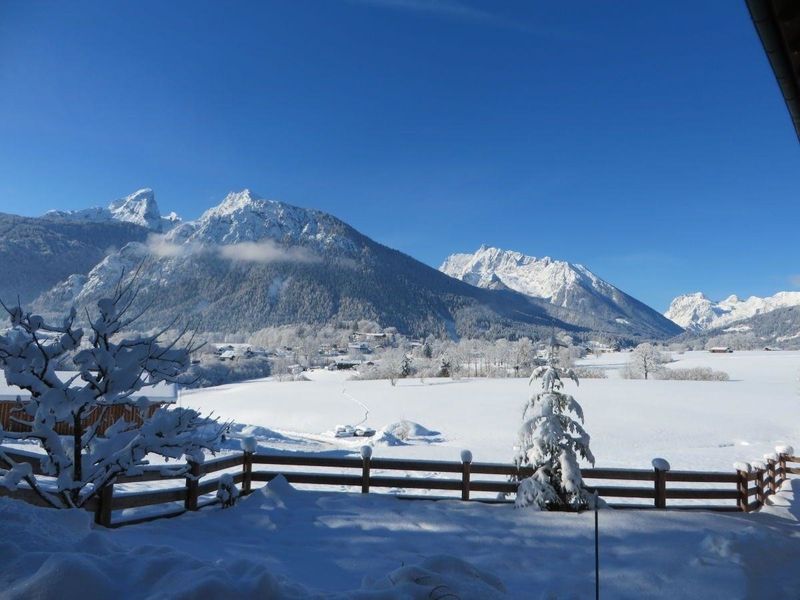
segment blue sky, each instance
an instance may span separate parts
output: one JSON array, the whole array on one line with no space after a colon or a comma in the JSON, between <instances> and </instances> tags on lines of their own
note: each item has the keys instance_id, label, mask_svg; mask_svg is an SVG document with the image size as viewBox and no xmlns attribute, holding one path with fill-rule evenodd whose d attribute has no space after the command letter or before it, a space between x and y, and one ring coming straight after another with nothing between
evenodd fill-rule
<instances>
[{"instance_id":1,"label":"blue sky","mask_svg":"<svg viewBox=\"0 0 800 600\"><path fill-rule=\"evenodd\" d=\"M248 187L264 196L331 212L371 237L435 266L450 252L474 251L481 243L583 263L614 284L662 311L676 294L702 289L713 297L770 293L800 287L797 186L800 147L743 1L654 2L419 0L290 0L270 2L37 2L6 0L0 4L0 211L37 215L51 208L70 209L103 204L143 186L154 188L161 208L193 219L232 190Z\"/></svg>"}]
</instances>

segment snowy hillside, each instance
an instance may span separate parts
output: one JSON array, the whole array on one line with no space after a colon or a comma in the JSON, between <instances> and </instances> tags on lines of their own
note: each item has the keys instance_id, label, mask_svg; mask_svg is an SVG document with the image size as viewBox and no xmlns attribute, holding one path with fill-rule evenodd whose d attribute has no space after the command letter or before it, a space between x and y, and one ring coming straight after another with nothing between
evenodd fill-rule
<instances>
[{"instance_id":1,"label":"snowy hillside","mask_svg":"<svg viewBox=\"0 0 800 600\"><path fill-rule=\"evenodd\" d=\"M527 256L519 252L500 249L483 245L473 254L453 254L446 259L440 267L442 272L475 286L488 289L509 289L536 298L544 299L554 305L568 309L584 312L634 328L648 327L673 335L680 333L680 329L674 326L655 311L600 278L584 266L557 260Z\"/></svg>"},{"instance_id":2,"label":"snowy hillside","mask_svg":"<svg viewBox=\"0 0 800 600\"><path fill-rule=\"evenodd\" d=\"M113 221L100 223L87 221L72 221L52 218L32 218L0 213L0 296L4 300L20 298L23 303L29 303L41 293L73 274L85 275L112 250L132 241L145 241L149 230L129 222Z\"/></svg>"},{"instance_id":3,"label":"snowy hillside","mask_svg":"<svg viewBox=\"0 0 800 600\"><path fill-rule=\"evenodd\" d=\"M736 295L732 295L722 301L716 302L708 298L703 294L698 292L675 297L664 316L686 329L693 331L701 331L721 328L730 324L782 308L800 306L800 292L780 292L772 296L764 298L753 296L741 301Z\"/></svg>"},{"instance_id":4,"label":"snowy hillside","mask_svg":"<svg viewBox=\"0 0 800 600\"><path fill-rule=\"evenodd\" d=\"M110 221L126 222L144 227L151 231L160 233L167 231L181 221L174 212L165 217L161 215L152 189L143 188L123 198L114 201L107 207L96 207L73 211L63 211L53 210L46 213L42 218L66 221L103 223Z\"/></svg>"}]
</instances>

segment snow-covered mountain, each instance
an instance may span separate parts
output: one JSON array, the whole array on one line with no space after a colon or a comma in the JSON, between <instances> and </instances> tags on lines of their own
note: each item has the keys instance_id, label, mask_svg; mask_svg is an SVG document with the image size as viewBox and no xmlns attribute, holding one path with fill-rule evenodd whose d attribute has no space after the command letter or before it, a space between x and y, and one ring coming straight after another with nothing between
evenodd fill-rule
<instances>
[{"instance_id":1,"label":"snow-covered mountain","mask_svg":"<svg viewBox=\"0 0 800 600\"><path fill-rule=\"evenodd\" d=\"M782 308L800 306L800 292L781 292L769 297L763 297L752 296L743 301L734 294L721 301L717 302L706 297L703 293L697 292L676 297L671 303L669 308L665 313L666 317L686 329L693 331L702 331L720 328L752 317Z\"/></svg>"},{"instance_id":2,"label":"snow-covered mountain","mask_svg":"<svg viewBox=\"0 0 800 600\"><path fill-rule=\"evenodd\" d=\"M151 304L144 327L162 324L176 314L191 315L205 331L253 331L266 326L301 323L349 322L367 318L415 335L438 334L473 336L548 335L552 327L580 335L599 331L621 339L666 338L680 330L674 324L620 292L617 305L600 294L592 302L571 301L560 303L523 294L500 285L481 288L454 279L406 255L375 242L330 214L262 198L247 190L230 194L194 221L180 223L161 234L152 233L146 241L137 240L106 256L87 272L74 273L42 293L35 308L45 313L60 313L71 305L88 306L115 284L122 272L129 273L147 257L149 267L142 275L140 300ZM588 272L581 276L595 281ZM596 285L603 289L604 282L597 280ZM611 285L606 294L615 295ZM620 311L619 302L629 307Z\"/></svg>"},{"instance_id":3,"label":"snow-covered mountain","mask_svg":"<svg viewBox=\"0 0 800 600\"><path fill-rule=\"evenodd\" d=\"M152 189L143 188L123 198L114 201L107 207L96 207L73 211L63 211L51 210L42 217L46 219L79 222L91 222L100 223L114 221L131 223L159 233L167 231L179 223L180 219L174 212L164 217L160 212Z\"/></svg>"},{"instance_id":4,"label":"snow-covered mountain","mask_svg":"<svg viewBox=\"0 0 800 600\"><path fill-rule=\"evenodd\" d=\"M171 244L213 246L235 246L241 244L262 242L266 240L287 246L304 245L320 252L333 252L342 255L350 255L358 252L358 245L349 234L350 227L324 212L293 206L279 201L263 199L246 188L240 192L229 193L220 204L204 212L198 220L180 224L166 234L164 240Z\"/></svg>"},{"instance_id":5,"label":"snow-covered mountain","mask_svg":"<svg viewBox=\"0 0 800 600\"><path fill-rule=\"evenodd\" d=\"M323 212L293 206L273 200L264 199L246 189L228 194L220 204L207 210L197 220L179 223L162 235L151 235L146 241L129 243L104 258L86 275L74 274L49 289L40 297L39 302L43 307L60 307L90 304L98 297L109 292L123 273L131 273L145 258L155 260L155 267L145 274L145 288L165 287L161 297L171 297L179 289L194 289L204 277L215 278L208 270L219 272L244 271L257 266L283 266L322 262L324 258L334 261L355 258L359 252L358 240L359 234L337 219ZM246 295L253 285L252 281L220 290L216 281L208 284L225 299ZM273 301L283 279L278 277L269 284ZM203 293L192 292L190 299L197 300L205 306L209 304ZM253 291L253 297L260 297L260 291Z\"/></svg>"},{"instance_id":6,"label":"snow-covered mountain","mask_svg":"<svg viewBox=\"0 0 800 600\"><path fill-rule=\"evenodd\" d=\"M570 310L594 315L599 321L610 321L639 330L650 329L664 335L677 335L681 330L658 313L599 277L582 265L552 259L548 257L537 258L520 253L482 245L474 254L452 254L442 264L439 269L448 275L478 287L489 289L509 289L534 298L544 299L554 305Z\"/></svg>"},{"instance_id":7,"label":"snow-covered mountain","mask_svg":"<svg viewBox=\"0 0 800 600\"><path fill-rule=\"evenodd\" d=\"M608 297L619 291L583 266L553 259L549 257L537 258L520 253L482 245L474 254L454 254L445 259L440 268L442 272L476 286L488 288L503 286L533 297L544 298L556 305L570 308L581 302L586 293Z\"/></svg>"},{"instance_id":8,"label":"snow-covered mountain","mask_svg":"<svg viewBox=\"0 0 800 600\"><path fill-rule=\"evenodd\" d=\"M133 241L145 241L149 233L147 229L131 223L116 221L98 222L26 217L0 213L0 299L9 302L18 298L24 303L29 303L43 292L72 274L86 274L112 250Z\"/></svg>"}]
</instances>

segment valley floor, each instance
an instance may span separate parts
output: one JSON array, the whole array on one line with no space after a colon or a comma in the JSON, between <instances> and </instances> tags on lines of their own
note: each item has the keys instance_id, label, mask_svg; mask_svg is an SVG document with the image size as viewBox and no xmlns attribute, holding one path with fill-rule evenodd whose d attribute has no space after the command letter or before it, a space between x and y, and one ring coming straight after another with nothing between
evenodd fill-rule
<instances>
[{"instance_id":1,"label":"valley floor","mask_svg":"<svg viewBox=\"0 0 800 600\"><path fill-rule=\"evenodd\" d=\"M188 392L181 397L180 403L240 424L236 431L255 434L262 451L276 450L358 452L362 439L338 439L333 436L335 425L364 422L379 431L372 441L375 456L458 460L460 449L471 449L475 461L510 461L524 403L531 391L526 379L406 379L393 386L387 380L351 381L347 372L316 371L307 374L311 381L287 382L260 380ZM568 381L566 388L582 406L598 467L650 468L652 457L666 458L674 469L732 470L733 463L759 459L779 444L800 445L800 419L796 418L800 399L800 352L742 352L718 355L701 352L675 354L671 368L706 366L729 373L730 382L624 380L618 374L630 356L625 353L606 354L581 364L607 371L608 379L583 379L578 387ZM403 420L419 423L433 434L404 440L382 435L383 429Z\"/></svg>"}]
</instances>

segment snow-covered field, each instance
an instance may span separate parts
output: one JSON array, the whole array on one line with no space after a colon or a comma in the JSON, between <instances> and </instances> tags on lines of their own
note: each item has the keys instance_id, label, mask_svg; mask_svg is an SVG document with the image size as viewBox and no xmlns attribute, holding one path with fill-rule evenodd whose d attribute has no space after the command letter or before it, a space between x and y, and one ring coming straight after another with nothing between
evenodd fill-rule
<instances>
[{"instance_id":1,"label":"snow-covered field","mask_svg":"<svg viewBox=\"0 0 800 600\"><path fill-rule=\"evenodd\" d=\"M117 530L91 529L88 514L36 508L0 497L0 597L8 600L113 598L121 600L145 598L184 599L270 598L453 599L542 599L594 597L593 514L542 513L508 506L448 501L405 501L388 496L295 491L283 480L277 480L225 512L217 508ZM600 511L601 597L606 598L724 599L797 598L800 593L800 574L793 564L800 553L799 507L788 484L778 500L786 506L771 506L756 514L635 511Z\"/></svg>"},{"instance_id":2,"label":"snow-covered field","mask_svg":"<svg viewBox=\"0 0 800 600\"><path fill-rule=\"evenodd\" d=\"M294 598L589 598L594 594L593 514L550 513L457 501L407 501L385 495L295 490L280 478L226 511L215 507L179 517L110 531L91 527L89 514L39 509L0 497L0 598L224 598L237 597ZM478 461L509 461L528 386L526 380L400 380L394 388L388 381L348 381L342 373L317 371L306 382L257 381L185 393L179 401L234 422L235 435L255 434L261 451L300 451L355 452L366 440L333 438L334 425L365 423L379 430L372 440L375 456L458 459L460 449L469 447ZM686 353L669 366L676 368L707 366L730 373L729 382L629 381L617 376L628 355L609 354L586 363L608 371L608 379L587 379L568 388L584 407L598 466L648 467L653 456L667 457L674 468L732 470L732 462L756 459L780 443L800 445L798 377L800 353L743 352L725 355ZM800 598L800 575L792 563L800 553L800 503L793 499L800 490L800 479L786 483L774 503L757 514L604 510L600 512L602 598ZM385 427L404 419L424 426L405 441L398 427Z\"/></svg>"},{"instance_id":3,"label":"snow-covered field","mask_svg":"<svg viewBox=\"0 0 800 600\"><path fill-rule=\"evenodd\" d=\"M336 424L356 424L362 421L380 431L373 441L375 456L404 457L458 460L460 449L471 449L476 461L510 461L523 405L530 391L526 379L420 379L399 380L394 387L387 381L350 381L346 372L313 371L307 375L312 381L288 382L261 380L184 393L179 402L239 423L260 426L267 430L253 430L263 451L278 449L305 451L340 450L356 452L364 440L333 438ZM729 354L694 352L675 356L671 368L706 366L729 373L730 382L697 382L620 379L618 371L625 365L629 354L615 352L582 362L586 365L607 370L608 379L583 379L578 387L568 382L567 389L583 406L598 466L649 468L652 457L665 457L674 469L731 470L733 462L759 459L779 444L800 444L800 420L796 417L800 399L800 352L740 352ZM418 423L437 434L403 442L381 434L381 429L402 420Z\"/></svg>"}]
</instances>

